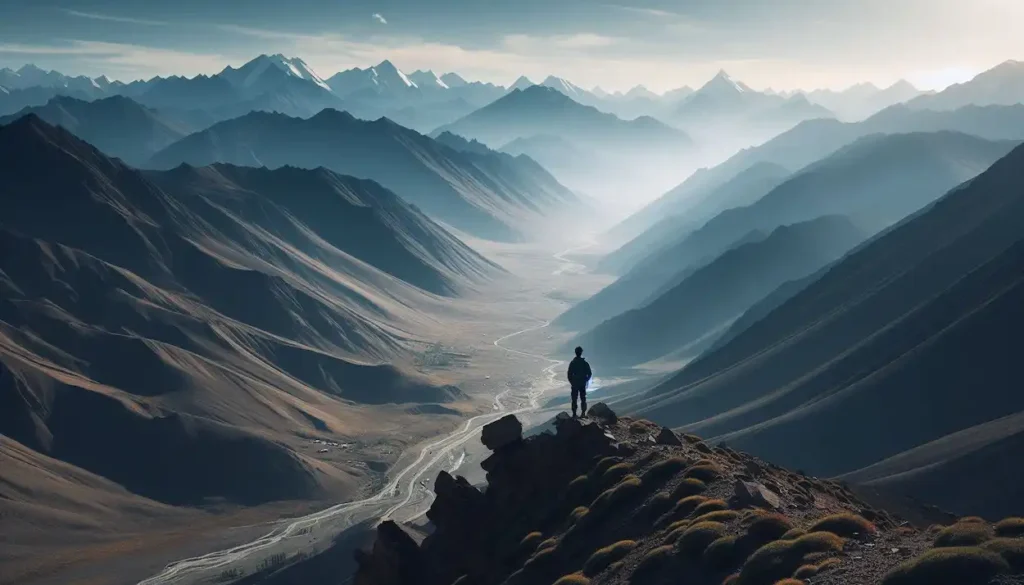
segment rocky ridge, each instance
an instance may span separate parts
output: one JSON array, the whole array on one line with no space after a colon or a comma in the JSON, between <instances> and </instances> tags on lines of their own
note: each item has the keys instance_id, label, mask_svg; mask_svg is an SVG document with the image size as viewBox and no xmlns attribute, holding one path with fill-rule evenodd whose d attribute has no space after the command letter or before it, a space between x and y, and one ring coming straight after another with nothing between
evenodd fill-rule
<instances>
[{"instance_id":1,"label":"rocky ridge","mask_svg":"<svg viewBox=\"0 0 1024 585\"><path fill-rule=\"evenodd\" d=\"M1024 518L1008 518L993 525L979 518L957 518L925 507L913 514L913 522L864 502L846 484L790 471L721 445L713 446L692 435L680 435L650 422L617 416L602 403L591 408L592 419L571 419L564 412L555 419L556 430L522 439L520 422L510 415L484 428L483 440L494 453L480 464L487 473L487 487L482 490L442 470L435 483L436 498L427 515L435 530L421 541L392 521L381 522L372 550L357 552L354 585L627 585L775 585L880 583L884 585L1024 583Z\"/></svg>"}]
</instances>

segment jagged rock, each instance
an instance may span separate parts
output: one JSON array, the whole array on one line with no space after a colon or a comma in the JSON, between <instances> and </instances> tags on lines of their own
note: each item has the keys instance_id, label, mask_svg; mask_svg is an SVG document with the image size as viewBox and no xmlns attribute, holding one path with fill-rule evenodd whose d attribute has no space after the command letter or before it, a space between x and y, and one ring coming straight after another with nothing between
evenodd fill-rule
<instances>
[{"instance_id":1,"label":"jagged rock","mask_svg":"<svg viewBox=\"0 0 1024 585\"><path fill-rule=\"evenodd\" d=\"M748 459L744 464L747 473L753 477L759 477L763 472L763 467L753 459Z\"/></svg>"},{"instance_id":2,"label":"jagged rock","mask_svg":"<svg viewBox=\"0 0 1024 585\"><path fill-rule=\"evenodd\" d=\"M490 451L495 451L505 446L522 440L522 423L513 415L507 415L483 427L481 435L481 441Z\"/></svg>"},{"instance_id":3,"label":"jagged rock","mask_svg":"<svg viewBox=\"0 0 1024 585\"><path fill-rule=\"evenodd\" d=\"M674 432L667 427L662 427L656 439L657 444L664 445L682 446L682 442Z\"/></svg>"},{"instance_id":4,"label":"jagged rock","mask_svg":"<svg viewBox=\"0 0 1024 585\"><path fill-rule=\"evenodd\" d=\"M485 506L485 495L474 487L463 477L454 477L442 469L435 481L434 490L436 497L427 513L427 517L437 526L445 527L463 524L476 517L478 511Z\"/></svg>"},{"instance_id":5,"label":"jagged rock","mask_svg":"<svg viewBox=\"0 0 1024 585\"><path fill-rule=\"evenodd\" d=\"M392 521L384 521L377 527L377 538L370 552L356 551L356 558L358 568L353 581L354 585L401 585L414 582L422 572L422 553L416 541L397 524Z\"/></svg>"},{"instance_id":6,"label":"jagged rock","mask_svg":"<svg viewBox=\"0 0 1024 585\"><path fill-rule=\"evenodd\" d=\"M560 412L554 419L554 424L557 434L561 436L570 436L579 430L583 426L579 419L574 419L564 412Z\"/></svg>"},{"instance_id":7,"label":"jagged rock","mask_svg":"<svg viewBox=\"0 0 1024 585\"><path fill-rule=\"evenodd\" d=\"M734 496L740 507L759 507L769 509L778 509L782 506L779 496L763 485L755 482L736 481L734 488Z\"/></svg>"},{"instance_id":8,"label":"jagged rock","mask_svg":"<svg viewBox=\"0 0 1024 585\"><path fill-rule=\"evenodd\" d=\"M590 417L598 420L606 424L615 424L618 420L617 416L604 402L599 402L588 408L588 413Z\"/></svg>"}]
</instances>

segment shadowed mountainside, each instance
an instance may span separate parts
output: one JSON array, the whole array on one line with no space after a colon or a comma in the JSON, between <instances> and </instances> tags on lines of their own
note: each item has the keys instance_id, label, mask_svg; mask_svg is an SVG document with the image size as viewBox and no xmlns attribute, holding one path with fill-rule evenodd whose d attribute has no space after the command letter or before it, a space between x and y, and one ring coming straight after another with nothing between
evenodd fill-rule
<instances>
[{"instance_id":1,"label":"shadowed mountainside","mask_svg":"<svg viewBox=\"0 0 1024 585\"><path fill-rule=\"evenodd\" d=\"M933 201L949 189L981 172L1013 147L1014 142L992 142L957 133L942 132L900 135L875 135L864 138L790 177L752 204L724 211L699 228L689 232L683 230L655 252L643 258L625 275L592 297L574 306L556 319L554 324L571 329L588 329L611 317L633 308L689 269L706 264L753 231L770 231L779 226L805 221L824 215L845 215L867 234L873 234Z\"/></svg>"},{"instance_id":2,"label":"shadowed mountainside","mask_svg":"<svg viewBox=\"0 0 1024 585\"><path fill-rule=\"evenodd\" d=\"M15 114L0 119L0 125L8 124L28 114L34 114L52 125L59 125L80 138L94 145L107 155L120 158L130 164L138 165L146 162L153 154L187 135L191 130L189 125L141 105L126 97L118 96L92 101L86 101L59 95L41 106L26 108Z\"/></svg>"},{"instance_id":3,"label":"shadowed mountainside","mask_svg":"<svg viewBox=\"0 0 1024 585\"><path fill-rule=\"evenodd\" d=\"M9 162L0 173L2 189L17 196L4 198L0 218L0 393L0 432L28 449L102 477L148 499L195 506L213 497L244 504L351 493L364 471L340 461L327 462L293 448L321 432L357 438L371 432L387 404L448 402L462 398L460 391L403 366L409 343L421 341L416 331L431 324L426 312L440 301L426 290L447 295L497 269L380 185L322 170L182 167L165 173L135 171L66 132L30 115L0 129L0 157ZM68 481L65 490L77 494L77 481Z\"/></svg>"},{"instance_id":4,"label":"shadowed mountainside","mask_svg":"<svg viewBox=\"0 0 1024 585\"><path fill-rule=\"evenodd\" d=\"M426 212L458 229L486 238L506 240L522 238L525 226L540 221L549 213L555 213L576 197L537 165L499 153L483 154L460 152L383 118L373 122L360 121L347 113L328 109L307 120L276 114L256 112L224 122L185 138L155 155L150 163L156 168L170 168L182 163L199 166L220 162L246 166L266 166L272 168L288 165L311 169L323 166L339 173L375 180Z\"/></svg>"},{"instance_id":5,"label":"shadowed mountainside","mask_svg":"<svg viewBox=\"0 0 1024 585\"><path fill-rule=\"evenodd\" d=\"M1024 410L1016 354L1021 330L1024 200L1024 149L1017 148L982 174L853 252L818 279L716 350L706 354L654 389L634 408L668 425L692 428L788 464L827 475L851 472L956 433ZM998 491L1018 488L977 479L978 489ZM951 482L937 465L931 479Z\"/></svg>"},{"instance_id":6,"label":"shadowed mountainside","mask_svg":"<svg viewBox=\"0 0 1024 585\"><path fill-rule=\"evenodd\" d=\"M643 305L606 321L572 342L581 344L595 363L613 367L643 363L685 348L702 340L741 314L753 304L783 283L812 273L841 256L863 240L865 236L844 216L828 216L805 222L779 227L762 240L735 247L689 275L681 282Z\"/></svg>"}]
</instances>

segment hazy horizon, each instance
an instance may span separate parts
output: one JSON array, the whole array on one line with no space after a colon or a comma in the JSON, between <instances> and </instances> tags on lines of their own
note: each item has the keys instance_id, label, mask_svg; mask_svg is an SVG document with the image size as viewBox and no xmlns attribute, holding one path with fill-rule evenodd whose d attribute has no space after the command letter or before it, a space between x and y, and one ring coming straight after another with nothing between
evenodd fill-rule
<instances>
[{"instance_id":1,"label":"hazy horizon","mask_svg":"<svg viewBox=\"0 0 1024 585\"><path fill-rule=\"evenodd\" d=\"M196 0L141 5L120 0L79 0L67 2L13 2L0 7L0 67L17 68L27 63L73 75L104 76L125 81L174 74L190 76L217 73L227 65L237 66L262 53L300 57L325 78L351 67L367 67L388 58L407 73L419 69L458 73L469 79L509 85L522 74L537 82L550 75L563 77L582 87L622 92L639 84L659 93L686 85L697 88L722 69L756 89L841 89L866 81L884 87L904 78L920 88L937 90L969 78L1004 61L1024 57L1024 41L1012 25L1024 18L1024 4L1010 0L980 0L969 6L955 0L905 0L899 7L877 0L850 6L800 0L702 2L632 1L624 4L570 0L555 6L531 0L513 5L445 0L430 3L354 1L342 5L321 0L297 0L286 5L265 0L252 1L243 11Z\"/></svg>"}]
</instances>

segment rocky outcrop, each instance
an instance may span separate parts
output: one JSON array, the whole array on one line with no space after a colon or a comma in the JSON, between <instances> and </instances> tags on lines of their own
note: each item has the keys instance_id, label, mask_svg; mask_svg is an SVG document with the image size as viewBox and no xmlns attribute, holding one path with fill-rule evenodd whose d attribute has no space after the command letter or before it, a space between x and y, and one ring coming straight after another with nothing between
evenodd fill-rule
<instances>
[{"instance_id":1,"label":"rocky outcrop","mask_svg":"<svg viewBox=\"0 0 1024 585\"><path fill-rule=\"evenodd\" d=\"M554 419L555 432L547 431L522 440L520 422L506 418L491 424L484 442L494 450L481 465L486 472L487 488L481 491L462 478L441 471L435 483L436 498L427 514L434 530L416 547L412 538L390 523L383 524L373 551L359 555L355 585L667 585L678 583L693 585L770 585L798 575L802 582L820 585L878 584L882 576L907 571L906 562L928 552L935 536L859 499L844 484L792 472L724 446L712 446L691 435L680 436L645 421L617 417L611 413L598 419L576 419L562 413ZM991 559L1020 545L1004 538L993 544ZM992 527L964 527L987 537Z\"/></svg>"},{"instance_id":2,"label":"rocky outcrop","mask_svg":"<svg viewBox=\"0 0 1024 585\"><path fill-rule=\"evenodd\" d=\"M489 449L493 451L497 450L505 446L522 440L522 423L513 415L508 415L498 420L484 426L481 433L481 442Z\"/></svg>"}]
</instances>

